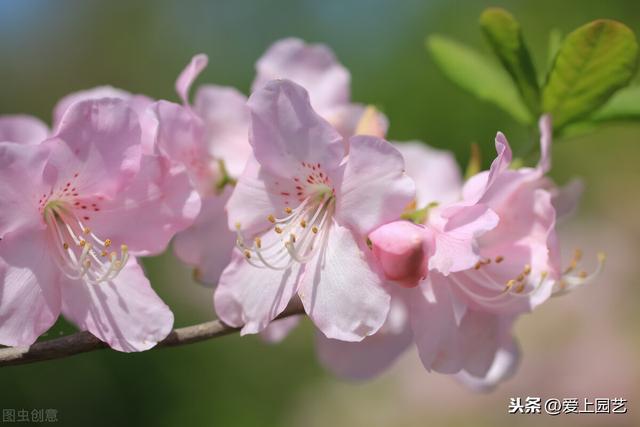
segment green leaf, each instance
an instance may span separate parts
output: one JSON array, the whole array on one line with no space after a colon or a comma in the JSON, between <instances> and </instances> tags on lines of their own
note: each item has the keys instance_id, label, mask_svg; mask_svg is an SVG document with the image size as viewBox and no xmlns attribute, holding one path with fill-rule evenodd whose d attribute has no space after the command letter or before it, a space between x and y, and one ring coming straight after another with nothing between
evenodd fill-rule
<instances>
[{"instance_id":1,"label":"green leaf","mask_svg":"<svg viewBox=\"0 0 640 427\"><path fill-rule=\"evenodd\" d=\"M526 125L532 123L532 117L522 101L514 85L508 75L496 64L486 59L483 55L472 49L448 38L437 35L427 37L426 44L427 48L439 68L451 81L480 99L493 103L510 114L519 122Z\"/></svg>"},{"instance_id":2,"label":"green leaf","mask_svg":"<svg viewBox=\"0 0 640 427\"><path fill-rule=\"evenodd\" d=\"M597 121L633 120L640 120L640 86L631 86L622 89L615 93L605 105L591 116L591 119Z\"/></svg>"},{"instance_id":3,"label":"green leaf","mask_svg":"<svg viewBox=\"0 0 640 427\"><path fill-rule=\"evenodd\" d=\"M561 30L557 29L552 29L549 35L547 55L547 73L550 72L553 66L554 60L561 46L563 39L563 34Z\"/></svg>"},{"instance_id":4,"label":"green leaf","mask_svg":"<svg viewBox=\"0 0 640 427\"><path fill-rule=\"evenodd\" d=\"M633 32L623 24L610 20L596 20L579 28L566 37L557 55L543 91L542 100L543 111L551 113L556 131L570 123L584 118L606 102L617 90L628 84L636 71L638 59L638 44Z\"/></svg>"},{"instance_id":5,"label":"green leaf","mask_svg":"<svg viewBox=\"0 0 640 427\"><path fill-rule=\"evenodd\" d=\"M530 112L535 116L539 115L540 92L534 66L527 48L525 44L520 25L510 13L500 8L489 8L483 12L480 18L480 24L483 31L498 58L513 80Z\"/></svg>"}]
</instances>

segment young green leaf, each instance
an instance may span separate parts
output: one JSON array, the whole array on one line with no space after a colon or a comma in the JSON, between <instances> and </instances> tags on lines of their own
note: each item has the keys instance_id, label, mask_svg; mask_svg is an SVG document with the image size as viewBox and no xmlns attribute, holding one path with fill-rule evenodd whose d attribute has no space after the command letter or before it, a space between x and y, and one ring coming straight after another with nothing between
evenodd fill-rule
<instances>
[{"instance_id":1,"label":"young green leaf","mask_svg":"<svg viewBox=\"0 0 640 427\"><path fill-rule=\"evenodd\" d=\"M633 32L623 24L612 20L596 20L579 28L566 37L557 55L543 91L542 100L543 111L552 114L554 127L557 130L570 123L586 117L603 104L619 89L628 84L636 70L638 59L638 44Z\"/></svg>"},{"instance_id":2,"label":"young green leaf","mask_svg":"<svg viewBox=\"0 0 640 427\"><path fill-rule=\"evenodd\" d=\"M590 118L596 121L632 120L640 120L640 85L637 85L624 88L615 93L607 103L600 109L595 112Z\"/></svg>"},{"instance_id":3,"label":"young green leaf","mask_svg":"<svg viewBox=\"0 0 640 427\"><path fill-rule=\"evenodd\" d=\"M480 99L493 103L510 114L519 122L526 125L532 123L532 116L523 103L514 85L507 74L498 66L476 51L455 41L439 35L433 35L427 38L426 46L440 70L453 82Z\"/></svg>"},{"instance_id":4,"label":"young green leaf","mask_svg":"<svg viewBox=\"0 0 640 427\"><path fill-rule=\"evenodd\" d=\"M535 116L539 115L540 92L534 66L527 48L525 44L520 25L510 13L500 8L489 8L483 12L480 18L480 25L494 52L515 83L522 98L531 113Z\"/></svg>"}]
</instances>

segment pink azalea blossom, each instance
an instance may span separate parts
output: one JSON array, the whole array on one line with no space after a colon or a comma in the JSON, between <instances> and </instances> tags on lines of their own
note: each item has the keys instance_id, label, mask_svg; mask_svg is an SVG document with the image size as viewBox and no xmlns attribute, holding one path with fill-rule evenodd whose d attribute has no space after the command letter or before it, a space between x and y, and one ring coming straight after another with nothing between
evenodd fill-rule
<instances>
[{"instance_id":1,"label":"pink azalea blossom","mask_svg":"<svg viewBox=\"0 0 640 427\"><path fill-rule=\"evenodd\" d=\"M25 115L10 115L8 116L0 116L0 141L28 144L37 144L44 140L49 135L49 130L46 124L34 117Z\"/></svg>"},{"instance_id":2,"label":"pink azalea blossom","mask_svg":"<svg viewBox=\"0 0 640 427\"><path fill-rule=\"evenodd\" d=\"M247 97L234 88L208 84L200 86L195 93L193 105L189 103L189 94L192 84L208 63L207 56L195 55L177 79L176 89L184 105L202 121L203 128L196 132L183 132L182 145L177 147L176 138L168 139L164 149L174 158L183 158L189 169L197 173L203 207L193 226L177 235L174 242L174 251L182 261L195 267L194 275L201 283L213 285L217 283L223 269L229 264L236 239L235 233L227 229L224 208L232 191L225 184L233 182L240 176L251 153L251 147L248 142L249 122L249 112L246 105ZM385 117L374 109L350 102L350 75L327 46L316 44L308 44L299 39L287 38L274 43L256 63L256 76L251 90L258 90L273 78L285 78L301 85L308 91L313 108L346 137L358 134L385 135L388 124Z\"/></svg>"},{"instance_id":3,"label":"pink azalea blossom","mask_svg":"<svg viewBox=\"0 0 640 427\"><path fill-rule=\"evenodd\" d=\"M519 314L530 310L544 301L550 296L587 282L593 275L575 274L577 259L564 271L560 271L555 230L556 214L552 200L568 206L577 199L562 200L563 190L558 190L545 175L550 165L549 151L551 139L549 117L543 117L540 123L542 156L537 167L510 170L511 152L504 135L498 134L496 141L498 155L490 170L473 177L458 192L462 199L430 209L424 225L393 223L384 225L370 235L376 257L387 277L394 281L389 286L397 315L392 314L378 333L360 343L345 343L318 337L320 360L339 375L355 378L371 377L388 367L403 350L415 343L424 366L429 370L455 375L464 383L475 389L487 389L513 375L519 360L519 348L511 333L512 324ZM375 251L376 247L399 247L407 250L408 259L425 254L431 270L427 278L414 287L406 288L406 281L397 282L397 277L413 279L424 272L422 262L397 263L392 275L384 266L394 256L386 251ZM441 165L433 166L441 178L446 175L459 182L454 169L444 173L451 165L445 156L439 156ZM417 236L426 235L419 228L430 231L435 238L422 239L436 246L434 250L425 250L423 245L412 245ZM422 176L415 175L417 187L430 185L435 180L424 170ZM379 354L362 360L354 356L373 353L374 345ZM461 253L462 262L450 259ZM420 200L421 205L433 201L427 198ZM489 220L495 214L500 221ZM403 239L410 243L397 243Z\"/></svg>"},{"instance_id":4,"label":"pink azalea blossom","mask_svg":"<svg viewBox=\"0 0 640 427\"><path fill-rule=\"evenodd\" d=\"M52 136L39 144L0 143L0 275L0 343L7 345L28 345L51 326L61 313L81 329L87 330L119 351L141 351L152 347L169 333L173 324L173 314L152 289L134 255L157 253L163 250L176 230L184 227L198 212L199 204L186 177L172 173L165 158L143 154L142 135L138 114L121 99L82 100L78 98L62 109Z\"/></svg>"},{"instance_id":5,"label":"pink azalea blossom","mask_svg":"<svg viewBox=\"0 0 640 427\"><path fill-rule=\"evenodd\" d=\"M347 341L357 341L377 331L384 322L389 308L389 295L383 287L383 280L371 267L361 249L367 234L378 226L396 218L413 196L413 182L404 174L402 156L387 141L371 136L350 137L348 156L340 134L312 110L307 91L289 80L272 81L254 93L248 103L251 113L250 141L254 155L249 160L227 205L230 228L238 232L238 249L234 252L232 262L223 273L214 297L216 312L225 323L242 328L242 334L260 332L298 295L308 315L326 336Z\"/></svg>"}]
</instances>

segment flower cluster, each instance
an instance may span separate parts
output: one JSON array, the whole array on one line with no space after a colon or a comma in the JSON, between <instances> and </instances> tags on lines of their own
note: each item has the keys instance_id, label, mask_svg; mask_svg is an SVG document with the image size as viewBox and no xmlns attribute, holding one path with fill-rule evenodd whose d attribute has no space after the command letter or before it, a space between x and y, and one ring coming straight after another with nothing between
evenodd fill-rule
<instances>
[{"instance_id":1,"label":"flower cluster","mask_svg":"<svg viewBox=\"0 0 640 427\"><path fill-rule=\"evenodd\" d=\"M555 221L574 210L582 186L577 181L558 188L546 175L550 167L551 133L550 116L540 118L540 162L534 167L515 167L508 141L500 132L496 138L497 156L489 169L464 180L452 155L417 142L391 143L385 137L389 121L377 109L350 101L350 74L327 47L289 38L275 43L256 63L257 74L249 98L232 87L201 85L190 102L190 87L209 62L204 54L195 56L175 81L180 103L154 99L106 86L68 95L55 106L51 130L36 118L18 115L0 117L0 345L30 345L62 315L118 351L143 351L165 338L173 327L173 314L151 288L137 257L161 254L172 239L175 256L192 267L197 281L215 287L213 302L218 318L246 334L261 333L266 340L281 340L302 317L277 318L288 306L299 305L316 327L319 358L333 372L349 378L367 378L384 370L414 342L426 369L457 376L475 388L489 387L512 374L518 360L518 347L511 333L513 321L554 295L564 293L594 277L578 269L580 253L562 269Z\"/></svg>"}]
</instances>

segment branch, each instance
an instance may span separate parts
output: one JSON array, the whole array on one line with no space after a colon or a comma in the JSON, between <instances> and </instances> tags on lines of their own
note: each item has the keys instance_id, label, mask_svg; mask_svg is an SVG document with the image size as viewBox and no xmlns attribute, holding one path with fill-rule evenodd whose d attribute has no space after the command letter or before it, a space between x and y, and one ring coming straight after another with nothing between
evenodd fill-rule
<instances>
[{"instance_id":1,"label":"branch","mask_svg":"<svg viewBox=\"0 0 640 427\"><path fill-rule=\"evenodd\" d=\"M87 331L81 331L65 337L39 342L27 347L18 347L0 348L0 367L6 366L26 364L43 361L68 357L74 355L108 348L107 344L101 341ZM166 338L151 349L180 346L220 337L235 333L241 329L229 326L218 320L215 320L186 327L174 329ZM298 305L292 304L283 311L276 319L280 319L294 315L304 314L304 310Z\"/></svg>"}]
</instances>

